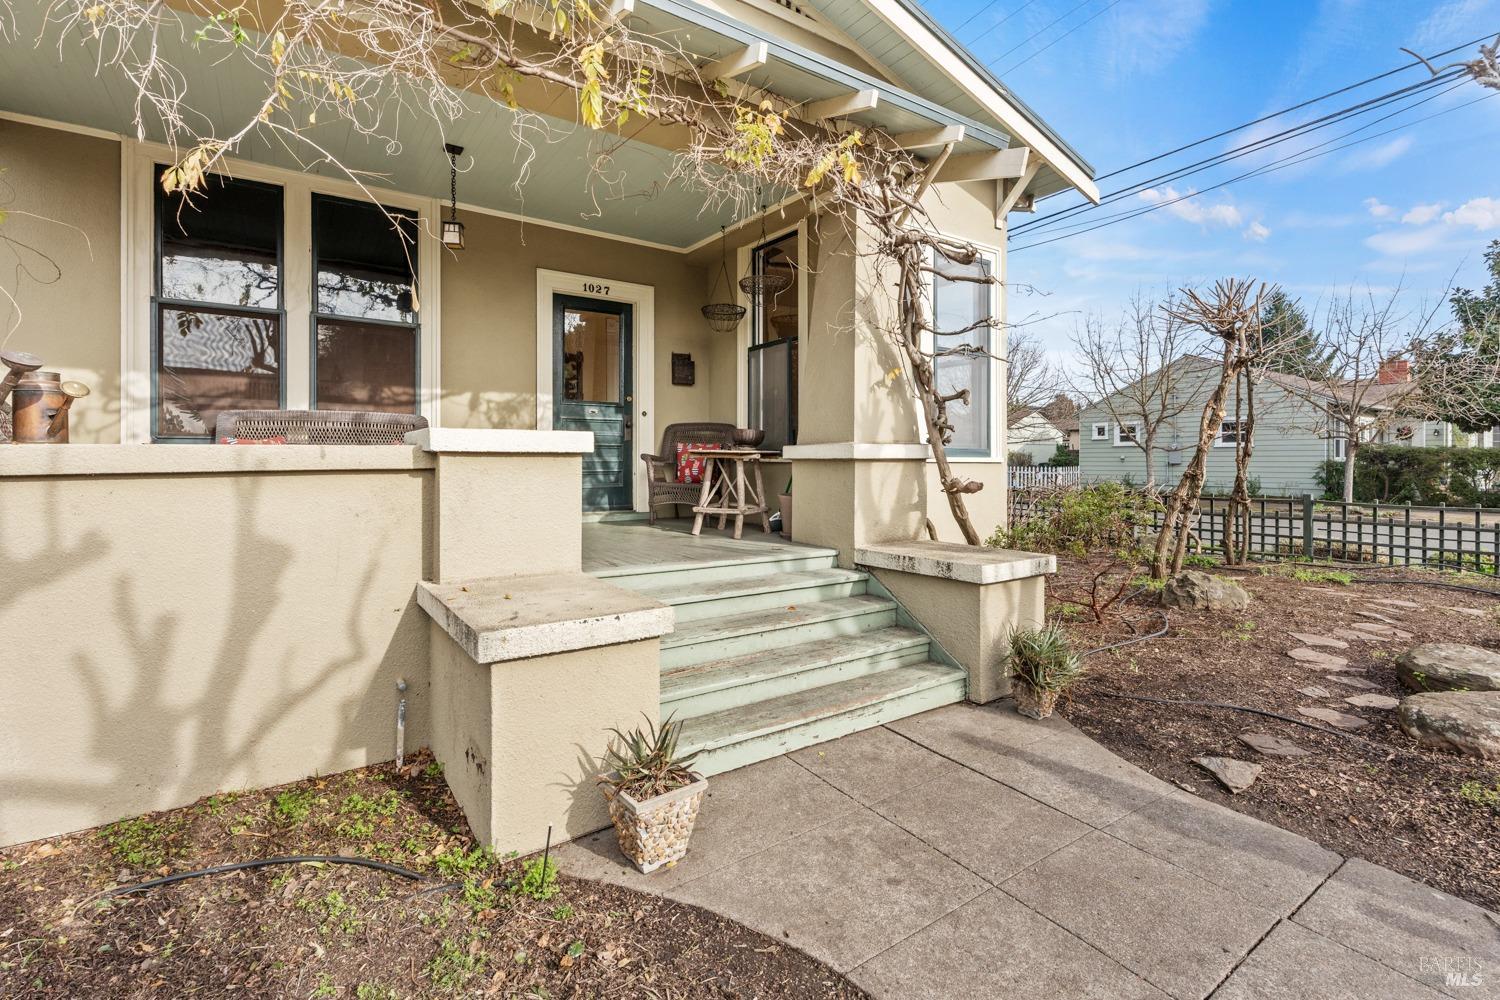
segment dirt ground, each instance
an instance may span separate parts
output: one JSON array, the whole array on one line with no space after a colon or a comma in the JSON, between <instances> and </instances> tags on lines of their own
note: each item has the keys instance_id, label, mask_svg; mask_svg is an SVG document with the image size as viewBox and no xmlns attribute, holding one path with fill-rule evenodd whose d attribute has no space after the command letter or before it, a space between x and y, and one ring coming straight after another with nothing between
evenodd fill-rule
<instances>
[{"instance_id":1,"label":"dirt ground","mask_svg":"<svg viewBox=\"0 0 1500 1000\"><path fill-rule=\"evenodd\" d=\"M392 1000L421 997L640 998L858 998L864 994L801 952L706 911L559 873L544 883L539 857L504 860L474 852L465 823L430 756L398 773L390 764L245 794L212 796L191 806L0 852L0 998L263 997ZM391 862L431 876L423 882L342 864L297 864L200 878L129 896L102 897L103 891L165 874L236 861L299 854L351 855Z\"/></svg>"},{"instance_id":2,"label":"dirt ground","mask_svg":"<svg viewBox=\"0 0 1500 1000\"><path fill-rule=\"evenodd\" d=\"M1222 804L1307 836L1339 853L1358 856L1494 910L1500 910L1500 764L1423 748L1400 730L1394 709L1360 708L1344 700L1359 694L1404 695L1393 666L1396 655L1418 642L1447 641L1500 649L1500 599L1412 583L1456 583L1500 589L1494 578L1420 571L1361 571L1352 575L1379 583L1343 583L1327 568L1285 566L1267 571L1229 572L1253 595L1249 609L1235 614L1170 609L1167 635L1085 658L1088 674L1063 713L1096 740L1155 775ZM1084 593L1099 562L1060 556L1058 576L1049 583L1049 610L1061 615L1077 648L1087 650L1153 631L1161 623L1157 599L1147 592L1101 624L1060 603L1060 597ZM1286 651L1304 645L1287 634L1294 631L1329 636L1377 614L1413 638L1349 641L1349 648L1324 651L1349 659L1348 669L1335 673L1297 662ZM1369 721L1354 733L1366 742L1239 711L1151 703L1109 696L1109 692L1250 706L1298 718L1298 706L1331 708ZM1191 759L1216 754L1261 764L1265 768L1251 788L1232 796ZM1274 734L1311 752L1299 757L1262 756L1236 738L1250 732ZM1329 692L1327 697L1298 692L1313 685ZM1365 681L1366 687L1345 686L1338 677ZM1410 601L1416 608L1375 602Z\"/></svg>"}]
</instances>

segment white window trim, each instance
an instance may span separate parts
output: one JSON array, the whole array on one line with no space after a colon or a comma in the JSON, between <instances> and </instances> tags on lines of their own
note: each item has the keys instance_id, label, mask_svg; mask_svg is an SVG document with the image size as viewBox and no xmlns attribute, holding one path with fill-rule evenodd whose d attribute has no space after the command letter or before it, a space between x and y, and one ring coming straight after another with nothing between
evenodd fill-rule
<instances>
[{"instance_id":1,"label":"white window trim","mask_svg":"<svg viewBox=\"0 0 1500 1000\"><path fill-rule=\"evenodd\" d=\"M604 276L580 274L537 268L536 370L536 427L541 430L553 429L554 398L553 308L553 295L559 293L628 304L632 306L633 371L632 432L632 507L637 512L648 512L648 487L641 455L653 452L658 445L655 428L654 286L618 281Z\"/></svg>"},{"instance_id":2,"label":"white window trim","mask_svg":"<svg viewBox=\"0 0 1500 1000\"><path fill-rule=\"evenodd\" d=\"M1102 422L1091 424L1091 441L1108 441L1110 434L1110 426L1108 422Z\"/></svg>"},{"instance_id":3,"label":"white window trim","mask_svg":"<svg viewBox=\"0 0 1500 1000\"><path fill-rule=\"evenodd\" d=\"M1220 421L1219 428L1214 438L1213 448L1232 448L1236 447L1237 441L1233 440L1226 441L1224 438L1224 433L1228 425L1240 423L1238 421L1225 419Z\"/></svg>"},{"instance_id":4,"label":"white window trim","mask_svg":"<svg viewBox=\"0 0 1500 1000\"><path fill-rule=\"evenodd\" d=\"M985 455L951 454L947 457L951 464L1005 464L1009 442L1004 399L1004 374L1000 358L1004 356L1007 343L1003 291L1003 276L1004 257L1001 248L997 245L956 238L976 248L990 262L992 275L1002 280L990 285L990 315L998 324L992 331L992 355L989 359L990 403L989 453ZM933 305L936 275L929 273L926 287L929 312L928 321L932 323L931 309ZM923 331L921 349L930 354L935 346L931 329ZM929 443L925 425L919 428L919 438L924 445ZM929 250L927 264L931 267L935 264ZM936 463L929 453L928 463Z\"/></svg>"},{"instance_id":5,"label":"white window trim","mask_svg":"<svg viewBox=\"0 0 1500 1000\"><path fill-rule=\"evenodd\" d=\"M803 364L807 354L806 350L810 299L810 282L805 278L809 272L807 218L793 225L756 237L735 249L734 266L729 278L732 284L728 292L734 296L734 301L746 309L736 331L736 422L739 427L749 427L748 370L748 352L752 344L754 333L753 298L738 287L738 277L750 274L753 253L756 247L778 240L792 233L796 233L799 266L802 270L797 286L798 330L798 386L802 386Z\"/></svg>"},{"instance_id":6,"label":"white window trim","mask_svg":"<svg viewBox=\"0 0 1500 1000\"><path fill-rule=\"evenodd\" d=\"M430 226L441 216L439 201L375 187L363 189L355 183L229 158L217 173L281 186L284 200L282 293L286 320L282 335L282 369L287 409L307 409L312 397L311 375L313 283L311 197L315 193L369 202L372 196L384 205L417 212L423 224L418 237L419 358L418 411L433 426L439 425L441 323L440 318L441 242ZM121 443L150 443L152 439L151 300L155 274L155 164L176 159L168 146L126 138L121 140L122 232Z\"/></svg>"},{"instance_id":7,"label":"white window trim","mask_svg":"<svg viewBox=\"0 0 1500 1000\"><path fill-rule=\"evenodd\" d=\"M1142 424L1138 421L1132 421L1121 423L1116 423L1114 427L1113 443L1114 447L1138 447L1135 441L1129 440L1122 437L1121 431L1126 426L1133 428L1136 440L1140 440Z\"/></svg>"}]
</instances>

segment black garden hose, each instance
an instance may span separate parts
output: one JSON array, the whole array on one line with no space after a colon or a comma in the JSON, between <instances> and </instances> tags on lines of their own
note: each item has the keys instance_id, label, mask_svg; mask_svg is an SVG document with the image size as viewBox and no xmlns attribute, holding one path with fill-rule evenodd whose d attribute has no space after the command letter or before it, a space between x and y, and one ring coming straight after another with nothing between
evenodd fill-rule
<instances>
[{"instance_id":1,"label":"black garden hose","mask_svg":"<svg viewBox=\"0 0 1500 1000\"><path fill-rule=\"evenodd\" d=\"M197 870L177 873L138 884L115 888L102 893L103 897L119 896L142 892L179 882L206 876L244 870L252 870L270 866L307 863L347 864L382 871L415 881L439 881L435 877L388 863L363 858L346 856L307 855L303 856L285 856L219 865Z\"/></svg>"}]
</instances>

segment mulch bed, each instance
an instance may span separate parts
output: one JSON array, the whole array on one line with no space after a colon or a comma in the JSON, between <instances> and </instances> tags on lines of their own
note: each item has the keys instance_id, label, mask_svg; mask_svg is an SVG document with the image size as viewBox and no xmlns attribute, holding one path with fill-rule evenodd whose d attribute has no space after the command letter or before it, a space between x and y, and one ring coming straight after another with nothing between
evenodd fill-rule
<instances>
[{"instance_id":1,"label":"mulch bed","mask_svg":"<svg viewBox=\"0 0 1500 1000\"><path fill-rule=\"evenodd\" d=\"M1285 566L1250 572L1223 572L1245 585L1253 600L1244 613L1215 613L1170 609L1167 635L1087 657L1088 674L1063 713L1089 735L1147 771L1202 796L1306 836L1335 851L1369 860L1491 909L1500 910L1500 765L1420 746L1399 729L1395 710L1356 708L1343 699L1364 693L1404 696L1393 665L1398 654L1418 642L1447 641L1500 649L1500 598L1412 584L1408 580L1500 587L1492 578L1409 570L1360 571L1356 576L1381 582L1347 584L1316 578L1325 571ZM1084 594L1101 561L1060 556L1058 576L1049 582L1049 611L1060 614L1077 648L1087 650L1153 631L1161 623L1155 598L1144 594L1100 624L1060 605L1058 596ZM1371 690L1335 684L1328 672L1294 661L1285 654L1300 645L1288 632L1330 634L1360 621L1356 610L1372 611L1395 621L1414 638L1350 643L1350 648L1325 650L1349 660L1349 674L1377 685ZM1107 696L1105 692L1245 705L1298 718L1298 706L1318 706L1365 718L1370 724L1354 732L1368 743L1238 711L1150 703ZM1191 760L1202 755L1226 756L1261 764L1265 768L1251 788L1232 796ZM1244 732L1275 734L1312 752L1306 757L1263 756L1236 739ZM1308 697L1297 688L1324 687L1332 697ZM1386 599L1415 602L1417 609L1375 604ZM1484 616L1465 615L1460 608L1483 610Z\"/></svg>"},{"instance_id":2,"label":"mulch bed","mask_svg":"<svg viewBox=\"0 0 1500 1000\"><path fill-rule=\"evenodd\" d=\"M351 998L358 1000L464 996L550 998L857 998L865 995L837 974L799 951L707 911L559 872L550 893L525 891L540 883L540 857L500 859L474 852L467 826L432 759L424 754L399 773L389 764L254 792L210 797L190 806L0 852L0 998L237 997ZM433 876L420 882L349 865L303 864L209 876L130 896L102 898L104 890L166 874L237 861L300 854L351 855L390 862Z\"/></svg>"}]
</instances>

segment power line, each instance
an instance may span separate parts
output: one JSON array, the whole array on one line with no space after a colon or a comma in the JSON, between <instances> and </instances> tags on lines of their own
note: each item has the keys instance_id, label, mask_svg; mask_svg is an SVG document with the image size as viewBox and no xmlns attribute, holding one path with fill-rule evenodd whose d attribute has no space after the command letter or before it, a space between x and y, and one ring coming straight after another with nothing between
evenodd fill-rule
<instances>
[{"instance_id":1,"label":"power line","mask_svg":"<svg viewBox=\"0 0 1500 1000\"><path fill-rule=\"evenodd\" d=\"M1436 88L1466 74L1462 69L1456 70L1377 96L1230 149L1215 155L1115 190L1103 196L1097 204L1081 203L1051 214L1043 218L1022 223L1012 229L1012 234L1049 227L1076 215L1092 210L1160 183L1174 180L1273 146L1338 122L1399 101L1409 96Z\"/></svg>"},{"instance_id":2,"label":"power line","mask_svg":"<svg viewBox=\"0 0 1500 1000\"><path fill-rule=\"evenodd\" d=\"M1038 0L1027 0L1015 10L997 22L986 27L970 39L967 45L971 46L980 39L996 30L1023 11L1034 5Z\"/></svg>"},{"instance_id":3,"label":"power line","mask_svg":"<svg viewBox=\"0 0 1500 1000\"><path fill-rule=\"evenodd\" d=\"M1287 155L1267 165L1247 172L1199 191L1190 192L1162 202L1158 202L1146 208L1130 209L1105 216L1101 219L1095 218L1062 226L1064 233L1054 238L1059 239L1091 231L1096 228L1133 218L1198 196L1247 178L1292 164L1288 162L1317 150L1388 120L1398 115L1435 99L1464 85L1460 83L1437 94L1432 95L1328 140ZM1375 135L1382 135L1409 126L1401 125ZM1356 142L1366 141L1376 136L1370 136ZM1040 242L1026 245L1041 245Z\"/></svg>"},{"instance_id":4,"label":"power line","mask_svg":"<svg viewBox=\"0 0 1500 1000\"><path fill-rule=\"evenodd\" d=\"M1024 46L1075 12L1093 2L1093 0L1083 0L1081 2L1050 22L1044 27L1025 38L1010 49L986 63L986 67L992 67L997 63Z\"/></svg>"},{"instance_id":5,"label":"power line","mask_svg":"<svg viewBox=\"0 0 1500 1000\"><path fill-rule=\"evenodd\" d=\"M1024 58L1001 73L1002 77L1014 72L1021 67L1073 33L1115 7L1122 0L1113 0L1108 5L1072 27L1044 46Z\"/></svg>"},{"instance_id":6,"label":"power line","mask_svg":"<svg viewBox=\"0 0 1500 1000\"><path fill-rule=\"evenodd\" d=\"M968 17L966 20L953 29L954 36L977 18L997 5L1001 0L990 0ZM1029 0L1029 2L1034 2L1034 0Z\"/></svg>"},{"instance_id":7,"label":"power line","mask_svg":"<svg viewBox=\"0 0 1500 1000\"><path fill-rule=\"evenodd\" d=\"M1009 252L1033 248L1080 235L1123 222L1194 197L1216 190L1245 179L1273 172L1334 153L1473 105L1500 95L1496 93L1489 93L1459 105L1429 114L1420 118L1344 144L1314 153L1318 147L1288 155L1268 165L1228 179L1205 189L1152 205L1144 209L1119 214L1088 227L1017 247L1012 247ZM1425 103L1463 85L1459 84L1419 103ZM1360 129L1369 127L1373 121Z\"/></svg>"}]
</instances>

